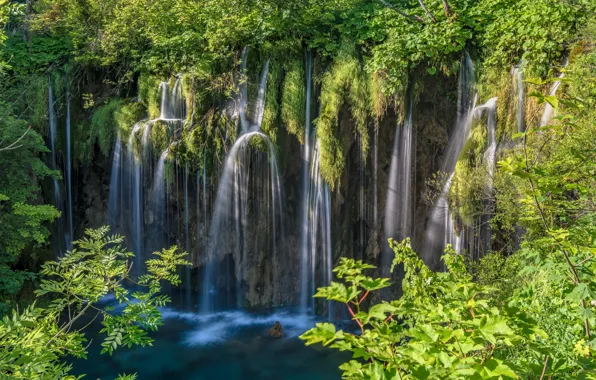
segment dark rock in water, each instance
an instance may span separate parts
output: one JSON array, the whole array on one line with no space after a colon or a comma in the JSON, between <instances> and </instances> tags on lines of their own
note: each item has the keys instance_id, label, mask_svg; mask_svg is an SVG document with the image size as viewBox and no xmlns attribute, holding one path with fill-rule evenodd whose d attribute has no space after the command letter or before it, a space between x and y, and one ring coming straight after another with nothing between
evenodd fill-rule
<instances>
[{"instance_id":1,"label":"dark rock in water","mask_svg":"<svg viewBox=\"0 0 596 380\"><path fill-rule=\"evenodd\" d=\"M274 338L281 338L283 335L283 330L282 325L278 322L276 321L272 328L269 331L269 335Z\"/></svg>"}]
</instances>

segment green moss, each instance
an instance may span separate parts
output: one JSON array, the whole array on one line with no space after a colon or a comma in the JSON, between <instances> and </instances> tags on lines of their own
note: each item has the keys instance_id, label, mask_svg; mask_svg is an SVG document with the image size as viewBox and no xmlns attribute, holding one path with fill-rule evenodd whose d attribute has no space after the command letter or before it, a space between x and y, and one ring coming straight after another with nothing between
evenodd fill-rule
<instances>
[{"instance_id":1,"label":"green moss","mask_svg":"<svg viewBox=\"0 0 596 380\"><path fill-rule=\"evenodd\" d=\"M169 145L171 132L170 130L170 126L168 123L161 120L156 120L151 127L150 135L151 145L155 156L159 156L162 152L166 150Z\"/></svg>"},{"instance_id":2,"label":"green moss","mask_svg":"<svg viewBox=\"0 0 596 380\"><path fill-rule=\"evenodd\" d=\"M375 117L378 121L382 118L386 111L388 106L389 100L385 93L383 92L384 82L385 78L383 74L376 72L371 73L369 78L370 82L369 88L371 109L373 117Z\"/></svg>"},{"instance_id":3,"label":"green moss","mask_svg":"<svg viewBox=\"0 0 596 380\"><path fill-rule=\"evenodd\" d=\"M109 155L113 147L117 135L120 134L121 140L126 141L134 124L140 120L145 113L144 105L136 102L132 102L122 99L111 99L105 104L98 107L93 113L89 124L85 122L80 122L75 126L78 140L75 146L75 159L80 163L85 163L90 161L93 157L94 145L97 143L103 155Z\"/></svg>"},{"instance_id":4,"label":"green moss","mask_svg":"<svg viewBox=\"0 0 596 380\"><path fill-rule=\"evenodd\" d=\"M369 145L369 139L367 131L367 119L370 114L369 83L359 62L356 58L354 48L348 45L343 45L331 68L323 77L320 99L321 105L321 113L315 122L317 127L317 137L320 142L320 156L321 173L332 189L337 185L345 164L345 154L342 142L337 131L340 110L345 103L349 104L352 115L354 119L356 130L361 136L361 148L366 155Z\"/></svg>"},{"instance_id":5,"label":"green moss","mask_svg":"<svg viewBox=\"0 0 596 380\"><path fill-rule=\"evenodd\" d=\"M464 146L460 155L452 181L449 197L449 207L455 218L458 218L465 225L472 226L477 217L482 213L483 205L483 201L486 196L487 171L484 165L483 156L487 143L487 134L485 118L474 120L471 131L470 137Z\"/></svg>"},{"instance_id":6,"label":"green moss","mask_svg":"<svg viewBox=\"0 0 596 380\"><path fill-rule=\"evenodd\" d=\"M138 81L139 91L139 102L145 106L147 110L150 119L157 119L160 115L160 99L161 95L159 89L159 85L160 81L157 77L147 74L141 74Z\"/></svg>"},{"instance_id":7,"label":"green moss","mask_svg":"<svg viewBox=\"0 0 596 380\"><path fill-rule=\"evenodd\" d=\"M24 94L24 103L23 108L26 107L29 109L28 114L28 121L37 131L45 135L49 134L49 126L48 121L49 117L48 108L48 76L37 76L32 79L30 86Z\"/></svg>"},{"instance_id":8,"label":"green moss","mask_svg":"<svg viewBox=\"0 0 596 380\"><path fill-rule=\"evenodd\" d=\"M122 104L119 108L114 111L114 120L117 131L120 135L122 140L127 140L133 126L140 120L144 117L145 113L145 107L141 103L135 102L128 102Z\"/></svg>"},{"instance_id":9,"label":"green moss","mask_svg":"<svg viewBox=\"0 0 596 380\"><path fill-rule=\"evenodd\" d=\"M86 143L89 144L92 152L92 145L98 143L100 150L104 155L108 155L111 150L115 140L118 126L116 120L116 114L125 103L125 100L121 99L113 99L96 109L91 118L91 124Z\"/></svg>"},{"instance_id":10,"label":"green moss","mask_svg":"<svg viewBox=\"0 0 596 380\"><path fill-rule=\"evenodd\" d=\"M298 59L293 59L287 65L287 71L284 82L282 92L282 103L281 108L282 120L287 131L297 137L301 144L304 144L305 126L304 114L306 98L305 78L304 67L302 61Z\"/></svg>"},{"instance_id":11,"label":"green moss","mask_svg":"<svg viewBox=\"0 0 596 380\"><path fill-rule=\"evenodd\" d=\"M278 60L270 60L266 94L266 101L262 124L261 127L262 131L269 136L274 143L277 141L277 128L279 124L280 104L279 100L281 76L282 76L282 68Z\"/></svg>"}]
</instances>

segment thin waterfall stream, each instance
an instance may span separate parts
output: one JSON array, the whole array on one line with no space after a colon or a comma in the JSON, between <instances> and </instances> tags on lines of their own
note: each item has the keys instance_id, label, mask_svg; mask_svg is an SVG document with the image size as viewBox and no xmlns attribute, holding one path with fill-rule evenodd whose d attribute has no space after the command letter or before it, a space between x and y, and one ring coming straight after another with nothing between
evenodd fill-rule
<instances>
[{"instance_id":1,"label":"thin waterfall stream","mask_svg":"<svg viewBox=\"0 0 596 380\"><path fill-rule=\"evenodd\" d=\"M412 84L409 85L405 118L402 123L397 124L393 146L388 185L383 230L383 243L381 257L381 273L388 278L393 253L387 241L391 238L399 241L412 235L412 169L413 137L412 112L413 105L412 96Z\"/></svg>"}]
</instances>

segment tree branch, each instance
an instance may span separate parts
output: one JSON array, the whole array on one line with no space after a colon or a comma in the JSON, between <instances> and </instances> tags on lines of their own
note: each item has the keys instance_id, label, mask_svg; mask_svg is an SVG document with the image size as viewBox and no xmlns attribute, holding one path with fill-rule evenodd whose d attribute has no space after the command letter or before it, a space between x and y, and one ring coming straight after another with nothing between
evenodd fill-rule
<instances>
[{"instance_id":1,"label":"tree branch","mask_svg":"<svg viewBox=\"0 0 596 380\"><path fill-rule=\"evenodd\" d=\"M381 3L390 9L396 12L400 15L407 18L424 24L425 23L424 19L418 16L414 15L410 15L404 12L403 12L385 0L379 0Z\"/></svg>"},{"instance_id":2,"label":"tree branch","mask_svg":"<svg viewBox=\"0 0 596 380\"><path fill-rule=\"evenodd\" d=\"M364 330L362 322L357 318L356 319L355 314L348 304L346 304L347 307L350 314L357 323L358 324L360 328L362 333L364 333Z\"/></svg>"},{"instance_id":3,"label":"tree branch","mask_svg":"<svg viewBox=\"0 0 596 380\"><path fill-rule=\"evenodd\" d=\"M83 315L84 315L88 308L92 306L91 302L88 302L86 306L80 311L78 315L75 316L75 317L62 327L62 329L57 332L46 344L46 346L49 346L51 342L52 342L73 325L73 323Z\"/></svg>"},{"instance_id":4,"label":"tree branch","mask_svg":"<svg viewBox=\"0 0 596 380\"><path fill-rule=\"evenodd\" d=\"M452 16L452 11L450 6L448 2L448 0L442 0L443 9L444 9L446 17L448 17L448 18Z\"/></svg>"},{"instance_id":5,"label":"tree branch","mask_svg":"<svg viewBox=\"0 0 596 380\"><path fill-rule=\"evenodd\" d=\"M542 373L540 379L541 380L543 380L544 377L546 372L549 360L549 355L547 355L546 358L543 368Z\"/></svg>"},{"instance_id":6,"label":"tree branch","mask_svg":"<svg viewBox=\"0 0 596 380\"><path fill-rule=\"evenodd\" d=\"M31 129L31 126L29 126L29 128L15 141L11 144L6 147L2 148L0 148L0 152L7 150L16 149L22 146L23 145L15 145L17 144L24 138Z\"/></svg>"},{"instance_id":7,"label":"tree branch","mask_svg":"<svg viewBox=\"0 0 596 380\"><path fill-rule=\"evenodd\" d=\"M437 20L433 15L427 8L424 3L423 0L418 0L418 1L420 5L423 9L428 17L433 21L431 22L437 22Z\"/></svg>"}]
</instances>

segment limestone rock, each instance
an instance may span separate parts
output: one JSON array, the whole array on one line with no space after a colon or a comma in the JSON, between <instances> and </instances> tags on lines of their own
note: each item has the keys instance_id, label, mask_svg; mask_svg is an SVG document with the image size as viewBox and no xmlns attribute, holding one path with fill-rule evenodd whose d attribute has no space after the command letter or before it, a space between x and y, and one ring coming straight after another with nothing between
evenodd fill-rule
<instances>
[{"instance_id":1,"label":"limestone rock","mask_svg":"<svg viewBox=\"0 0 596 380\"><path fill-rule=\"evenodd\" d=\"M279 323L281 322L276 321L272 328L269 331L269 335L274 338L279 338L283 337L283 329L281 324Z\"/></svg>"}]
</instances>

